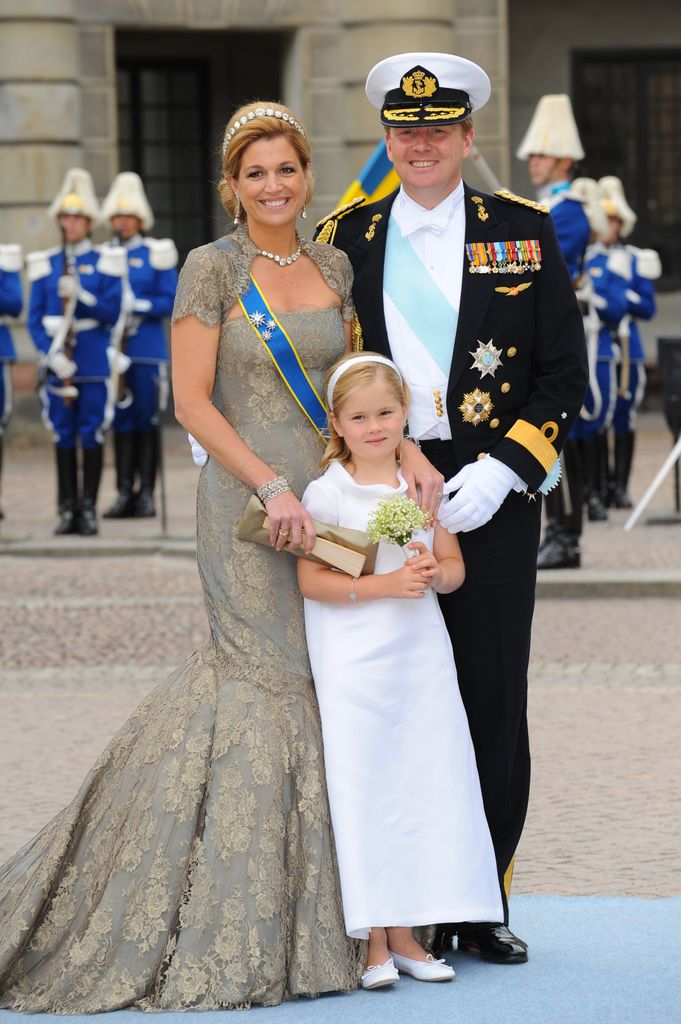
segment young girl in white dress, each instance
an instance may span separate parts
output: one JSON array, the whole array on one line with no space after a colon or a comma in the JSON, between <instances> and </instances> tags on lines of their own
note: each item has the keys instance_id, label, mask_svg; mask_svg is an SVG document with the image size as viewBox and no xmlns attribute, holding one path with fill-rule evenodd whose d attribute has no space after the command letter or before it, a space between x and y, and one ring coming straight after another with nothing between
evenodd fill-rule
<instances>
[{"instance_id":1,"label":"young girl in white dress","mask_svg":"<svg viewBox=\"0 0 681 1024\"><path fill-rule=\"evenodd\" d=\"M427 954L412 934L412 927L446 921L495 921L503 918L495 858L483 807L473 747L458 687L451 645L436 597L460 587L465 571L457 538L437 525L410 543L411 558L398 545L379 543L374 574L354 578L320 563L298 559L298 579L305 601L307 641L322 721L327 782L339 865L346 930L351 937L370 939L363 987L372 988L395 983L401 971L425 981L446 981L455 975L451 967ZM407 491L398 460L410 395L394 363L379 355L362 353L344 356L329 373L327 392L331 438L324 457L325 474L308 485L302 500L314 519L361 530L381 499ZM436 753L438 766L435 776L427 768Z\"/></svg>"}]
</instances>

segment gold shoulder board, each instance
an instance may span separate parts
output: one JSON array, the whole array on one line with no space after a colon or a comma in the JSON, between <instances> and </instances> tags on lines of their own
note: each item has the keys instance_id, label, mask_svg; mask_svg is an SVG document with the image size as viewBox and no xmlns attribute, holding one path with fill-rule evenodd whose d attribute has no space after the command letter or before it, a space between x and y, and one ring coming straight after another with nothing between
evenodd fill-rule
<instances>
[{"instance_id":1,"label":"gold shoulder board","mask_svg":"<svg viewBox=\"0 0 681 1024\"><path fill-rule=\"evenodd\" d=\"M494 195L500 199L509 202L529 208L543 214L547 214L551 211L548 206L538 203L534 201L517 195L505 189L495 191Z\"/></svg>"},{"instance_id":2,"label":"gold shoulder board","mask_svg":"<svg viewBox=\"0 0 681 1024\"><path fill-rule=\"evenodd\" d=\"M316 226L318 230L331 220L337 220L341 219L353 210L364 204L367 200L365 196L358 196L349 202L341 205L329 214L320 219Z\"/></svg>"}]
</instances>

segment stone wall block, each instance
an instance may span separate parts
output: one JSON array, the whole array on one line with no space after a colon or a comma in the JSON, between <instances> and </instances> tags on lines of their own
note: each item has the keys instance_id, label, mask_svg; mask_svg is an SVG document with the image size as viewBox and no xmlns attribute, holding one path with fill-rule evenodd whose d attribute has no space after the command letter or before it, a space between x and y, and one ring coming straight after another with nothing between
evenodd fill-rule
<instances>
[{"instance_id":1,"label":"stone wall block","mask_svg":"<svg viewBox=\"0 0 681 1024\"><path fill-rule=\"evenodd\" d=\"M80 70L82 79L101 79L112 80L114 75L114 49L112 37L112 30L108 27L88 27L80 30Z\"/></svg>"},{"instance_id":2,"label":"stone wall block","mask_svg":"<svg viewBox=\"0 0 681 1024\"><path fill-rule=\"evenodd\" d=\"M345 31L342 38L342 77L345 82L364 84L368 72L373 65L387 56L412 50L417 38L422 52L436 51L451 52L454 38L451 23L441 23L407 22L403 24L385 24L378 32L374 26L362 26Z\"/></svg>"},{"instance_id":3,"label":"stone wall block","mask_svg":"<svg viewBox=\"0 0 681 1024\"><path fill-rule=\"evenodd\" d=\"M83 128L83 138L89 142L94 139L109 139L113 138L116 121L116 99L115 92L112 88L104 87L85 87L82 92Z\"/></svg>"},{"instance_id":4,"label":"stone wall block","mask_svg":"<svg viewBox=\"0 0 681 1024\"><path fill-rule=\"evenodd\" d=\"M451 22L456 4L449 0L423 0L418 4L414 4L413 0L391 0L389 7L389 18L391 22L400 20L415 21L415 14L422 23L430 19ZM374 22L378 30L377 34L381 34L386 21L386 13L378 10L381 5L363 0L345 0L341 5L343 22L347 25ZM420 36L414 35L410 44L401 50L385 50L385 55L416 50L427 52L432 49L441 51L442 47L433 48L423 45Z\"/></svg>"},{"instance_id":5,"label":"stone wall block","mask_svg":"<svg viewBox=\"0 0 681 1024\"><path fill-rule=\"evenodd\" d=\"M455 32L454 39L457 54L473 61L483 67L491 79L500 78L505 78L507 74L507 52L504 34L495 29L488 31L463 29Z\"/></svg>"},{"instance_id":6,"label":"stone wall block","mask_svg":"<svg viewBox=\"0 0 681 1024\"><path fill-rule=\"evenodd\" d=\"M455 10L455 23L459 24L459 19L465 18L475 20L482 18L487 19L504 20L506 15L507 0L455 0L453 5Z\"/></svg>"},{"instance_id":7,"label":"stone wall block","mask_svg":"<svg viewBox=\"0 0 681 1024\"><path fill-rule=\"evenodd\" d=\"M76 80L79 74L78 59L78 30L74 23L31 21L0 21L0 67L3 80Z\"/></svg>"},{"instance_id":8,"label":"stone wall block","mask_svg":"<svg viewBox=\"0 0 681 1024\"><path fill-rule=\"evenodd\" d=\"M310 35L310 76L314 78L326 79L330 78L335 79L342 77L342 69L340 57L341 42L342 38L341 33L337 31L320 32L312 31Z\"/></svg>"},{"instance_id":9,"label":"stone wall block","mask_svg":"<svg viewBox=\"0 0 681 1024\"><path fill-rule=\"evenodd\" d=\"M138 26L148 20L143 13L146 6L145 2L140 3L139 0L76 0L76 14L78 23L97 23ZM177 0L167 0L165 7L174 7Z\"/></svg>"},{"instance_id":10,"label":"stone wall block","mask_svg":"<svg viewBox=\"0 0 681 1024\"><path fill-rule=\"evenodd\" d=\"M8 208L2 211L2 217L0 222L3 239L19 242L22 246L25 254L31 251L50 248L60 244L59 234L55 223L46 217L46 205L27 205Z\"/></svg>"},{"instance_id":11,"label":"stone wall block","mask_svg":"<svg viewBox=\"0 0 681 1024\"><path fill-rule=\"evenodd\" d=\"M65 83L54 83L47 91L44 85L29 83L0 83L0 142L16 142L35 139L43 141L78 141L81 133L81 112L80 91L79 86Z\"/></svg>"},{"instance_id":12,"label":"stone wall block","mask_svg":"<svg viewBox=\"0 0 681 1024\"><path fill-rule=\"evenodd\" d=\"M38 144L26 144L22 145L7 145L0 149L0 195L11 198L12 202L20 204L42 202L49 204L58 191L68 168L77 165L78 160L82 158L79 146L54 144L48 147Z\"/></svg>"},{"instance_id":13,"label":"stone wall block","mask_svg":"<svg viewBox=\"0 0 681 1024\"><path fill-rule=\"evenodd\" d=\"M17 19L24 20L31 19L44 20L47 16L51 20L73 20L76 15L76 0L49 0L49 4L44 0L3 0L0 9L0 19Z\"/></svg>"}]
</instances>

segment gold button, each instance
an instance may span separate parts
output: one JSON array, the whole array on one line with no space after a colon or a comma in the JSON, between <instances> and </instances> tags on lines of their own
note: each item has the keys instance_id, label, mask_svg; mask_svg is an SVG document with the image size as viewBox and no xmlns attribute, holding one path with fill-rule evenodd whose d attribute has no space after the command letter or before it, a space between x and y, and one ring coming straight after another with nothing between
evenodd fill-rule
<instances>
[{"instance_id":1,"label":"gold button","mask_svg":"<svg viewBox=\"0 0 681 1024\"><path fill-rule=\"evenodd\" d=\"M490 422L490 429L494 429L498 427L500 422L498 418L493 418Z\"/></svg>"},{"instance_id":2,"label":"gold button","mask_svg":"<svg viewBox=\"0 0 681 1024\"><path fill-rule=\"evenodd\" d=\"M477 457L477 459L478 461L485 458L486 456L486 452L480 452Z\"/></svg>"},{"instance_id":3,"label":"gold button","mask_svg":"<svg viewBox=\"0 0 681 1024\"><path fill-rule=\"evenodd\" d=\"M504 382L501 386L501 392L505 394L509 392L511 388L511 387L510 383L506 382Z\"/></svg>"},{"instance_id":4,"label":"gold button","mask_svg":"<svg viewBox=\"0 0 681 1024\"><path fill-rule=\"evenodd\" d=\"M517 348L514 346L512 346L507 349L507 356L512 358L513 357L517 354Z\"/></svg>"}]
</instances>

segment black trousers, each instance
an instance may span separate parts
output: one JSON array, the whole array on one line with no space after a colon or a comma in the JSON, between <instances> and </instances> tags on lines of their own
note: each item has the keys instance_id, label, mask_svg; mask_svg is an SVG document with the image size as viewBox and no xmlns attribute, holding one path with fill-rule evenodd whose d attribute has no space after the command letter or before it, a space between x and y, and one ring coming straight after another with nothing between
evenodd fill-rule
<instances>
[{"instance_id":1,"label":"black trousers","mask_svg":"<svg viewBox=\"0 0 681 1024\"><path fill-rule=\"evenodd\" d=\"M439 599L452 643L462 698L466 710L475 752L486 814L495 851L506 924L509 910L503 882L520 838L527 811L530 780L530 758L527 721L527 675L535 594L537 553L540 533L541 502L512 491L492 519L479 529L458 535L466 570L465 583L456 591ZM448 480L459 469L449 442L422 442L423 452Z\"/></svg>"}]
</instances>

